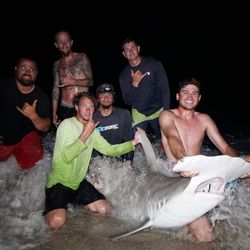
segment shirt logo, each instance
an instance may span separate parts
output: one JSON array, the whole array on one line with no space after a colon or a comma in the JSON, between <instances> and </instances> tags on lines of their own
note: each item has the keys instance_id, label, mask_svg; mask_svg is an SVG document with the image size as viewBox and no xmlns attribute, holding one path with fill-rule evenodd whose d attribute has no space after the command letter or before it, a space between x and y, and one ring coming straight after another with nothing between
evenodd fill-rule
<instances>
[{"instance_id":1,"label":"shirt logo","mask_svg":"<svg viewBox=\"0 0 250 250\"><path fill-rule=\"evenodd\" d=\"M111 130L119 129L118 124L112 124L114 125L104 126L97 127L97 130L100 132L104 131Z\"/></svg>"}]
</instances>

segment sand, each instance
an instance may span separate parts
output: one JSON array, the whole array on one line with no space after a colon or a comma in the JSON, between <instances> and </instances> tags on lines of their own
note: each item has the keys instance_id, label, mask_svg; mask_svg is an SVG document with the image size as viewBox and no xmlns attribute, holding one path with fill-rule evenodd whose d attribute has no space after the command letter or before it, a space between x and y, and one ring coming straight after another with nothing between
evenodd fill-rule
<instances>
[{"instance_id":1,"label":"sand","mask_svg":"<svg viewBox=\"0 0 250 250\"><path fill-rule=\"evenodd\" d=\"M111 250L115 249L120 250L135 249L141 250L139 249L147 250L152 249L156 250L167 249L182 249L188 250L197 249L202 250L223 249L227 249L222 243L217 240L210 243L200 243L196 241L190 236L182 237L179 235L176 236L173 232L167 232L166 230L158 229L147 229L117 241L112 241L112 236L122 233L131 228L131 226L115 218L109 217L103 217L98 215L94 215L83 209L79 209L73 217L71 216L66 224L62 229L52 233L49 241L32 249L43 250L47 249L54 250L81 250L86 249L95 250L100 249L104 250L108 249Z\"/></svg>"}]
</instances>

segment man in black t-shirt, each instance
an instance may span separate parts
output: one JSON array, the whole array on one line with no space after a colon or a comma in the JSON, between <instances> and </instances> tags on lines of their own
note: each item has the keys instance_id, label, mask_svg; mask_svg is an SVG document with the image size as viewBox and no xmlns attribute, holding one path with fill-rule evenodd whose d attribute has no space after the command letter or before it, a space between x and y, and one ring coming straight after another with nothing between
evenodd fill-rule
<instances>
[{"instance_id":1,"label":"man in black t-shirt","mask_svg":"<svg viewBox=\"0 0 250 250\"><path fill-rule=\"evenodd\" d=\"M130 113L128 110L116 107L113 105L115 97L115 92L113 86L105 83L98 86L96 93L96 97L99 105L98 110L94 114L94 120L99 122L97 129L106 140L111 144L117 144L133 139L132 121ZM134 154L133 152L130 152L122 156L121 155L122 160L128 160L132 162ZM93 156L101 155L97 151L94 151Z\"/></svg>"},{"instance_id":2,"label":"man in black t-shirt","mask_svg":"<svg viewBox=\"0 0 250 250\"><path fill-rule=\"evenodd\" d=\"M12 154L16 157L17 161L22 169L30 168L35 165L35 163L43 157L43 149L40 136L38 133L39 131L46 132L49 130L51 124L50 113L50 108L48 96L35 84L38 71L36 62L28 57L19 59L15 68L15 78L5 78L1 79L0 106L0 135L1 139L0 150L0 161L6 161Z\"/></svg>"}]
</instances>

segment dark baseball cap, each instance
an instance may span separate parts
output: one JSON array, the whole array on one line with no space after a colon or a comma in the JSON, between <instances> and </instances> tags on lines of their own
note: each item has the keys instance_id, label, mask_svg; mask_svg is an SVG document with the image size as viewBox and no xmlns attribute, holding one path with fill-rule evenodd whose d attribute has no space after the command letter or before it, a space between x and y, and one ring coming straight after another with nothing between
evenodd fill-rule
<instances>
[{"instance_id":1,"label":"dark baseball cap","mask_svg":"<svg viewBox=\"0 0 250 250\"><path fill-rule=\"evenodd\" d=\"M114 87L110 84L104 83L102 84L101 84L97 87L96 94L97 98L100 94L105 93L111 93L114 97L115 95Z\"/></svg>"},{"instance_id":2,"label":"dark baseball cap","mask_svg":"<svg viewBox=\"0 0 250 250\"><path fill-rule=\"evenodd\" d=\"M200 92L201 88L201 86L199 81L197 79L193 78L188 78L179 82L178 91L179 91L187 85L191 84L197 86Z\"/></svg>"}]
</instances>

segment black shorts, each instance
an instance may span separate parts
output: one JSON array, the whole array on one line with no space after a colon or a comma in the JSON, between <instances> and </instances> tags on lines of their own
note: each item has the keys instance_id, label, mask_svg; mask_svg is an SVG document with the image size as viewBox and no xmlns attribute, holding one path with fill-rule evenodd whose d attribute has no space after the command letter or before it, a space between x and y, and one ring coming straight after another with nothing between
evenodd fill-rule
<instances>
[{"instance_id":1,"label":"black shorts","mask_svg":"<svg viewBox=\"0 0 250 250\"><path fill-rule=\"evenodd\" d=\"M63 208L67 210L67 204L71 203L75 206L80 205L87 205L101 199L105 200L105 197L90 183L86 180L84 179L80 184L78 189L74 190L68 187L66 187L59 183L55 185L50 188L46 188L45 209L45 210L42 215L46 215L49 211L51 211L55 209Z\"/></svg>"}]
</instances>

